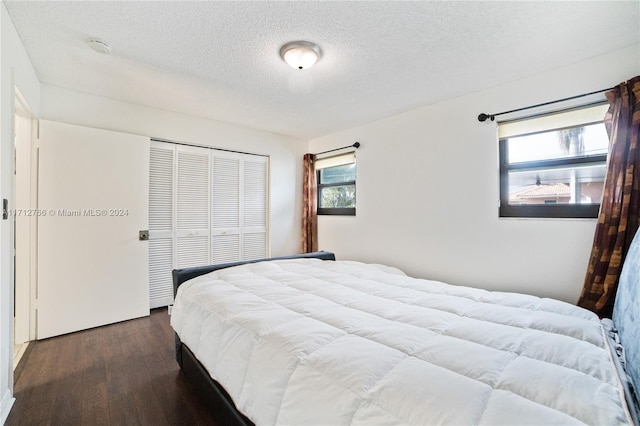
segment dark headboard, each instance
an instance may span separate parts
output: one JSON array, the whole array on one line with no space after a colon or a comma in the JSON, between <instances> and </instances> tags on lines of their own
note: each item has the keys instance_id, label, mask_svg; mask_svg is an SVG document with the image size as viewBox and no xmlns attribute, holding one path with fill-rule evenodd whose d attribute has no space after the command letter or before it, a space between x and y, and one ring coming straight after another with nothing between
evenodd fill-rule
<instances>
[{"instance_id":1,"label":"dark headboard","mask_svg":"<svg viewBox=\"0 0 640 426\"><path fill-rule=\"evenodd\" d=\"M293 259L304 258L315 258L325 260L335 261L335 254L331 252L320 251L289 256L285 256L251 260L220 264L196 267L177 269L172 270L173 279L174 297L177 292L178 287L184 282L201 275L221 269L247 264L273 260Z\"/></svg>"}]
</instances>

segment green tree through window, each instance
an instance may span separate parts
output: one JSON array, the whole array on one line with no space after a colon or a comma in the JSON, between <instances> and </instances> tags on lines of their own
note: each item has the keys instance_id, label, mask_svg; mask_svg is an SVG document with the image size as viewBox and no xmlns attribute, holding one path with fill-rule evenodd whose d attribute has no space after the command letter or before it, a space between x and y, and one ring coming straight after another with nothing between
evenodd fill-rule
<instances>
[{"instance_id":1,"label":"green tree through window","mask_svg":"<svg viewBox=\"0 0 640 426\"><path fill-rule=\"evenodd\" d=\"M322 168L318 170L318 214L325 215L355 215L356 199L356 166L354 161L346 164L340 164L335 166Z\"/></svg>"}]
</instances>

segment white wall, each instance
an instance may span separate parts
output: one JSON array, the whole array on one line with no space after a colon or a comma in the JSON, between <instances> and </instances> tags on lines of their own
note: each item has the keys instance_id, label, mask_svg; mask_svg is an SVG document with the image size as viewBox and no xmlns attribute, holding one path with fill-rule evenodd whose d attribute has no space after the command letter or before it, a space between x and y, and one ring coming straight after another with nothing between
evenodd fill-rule
<instances>
[{"instance_id":1,"label":"white wall","mask_svg":"<svg viewBox=\"0 0 640 426\"><path fill-rule=\"evenodd\" d=\"M596 220L498 219L499 183L496 123L479 123L476 117L481 113L495 113L610 87L640 74L640 46L635 46L527 79L422 108L309 141L310 152L318 152L359 142L363 145L357 150L357 217L320 216L319 221L319 248L336 252L338 258L384 263L399 267L409 274L462 285L528 293L556 298L575 303L580 294L590 251Z\"/></svg>"},{"instance_id":2,"label":"white wall","mask_svg":"<svg viewBox=\"0 0 640 426\"><path fill-rule=\"evenodd\" d=\"M231 124L128 103L59 88L43 84L41 91L41 118L51 120L147 136L181 142L233 150L270 156L270 232L271 254L275 256L300 252L300 236L302 157L307 147L303 140Z\"/></svg>"},{"instance_id":3,"label":"white wall","mask_svg":"<svg viewBox=\"0 0 640 426\"><path fill-rule=\"evenodd\" d=\"M35 72L3 3L0 7L0 163L0 198L8 198L10 207L14 206L13 185L14 101L16 86L26 100L33 113L37 115L40 99L40 85ZM13 221L3 219L0 223L0 423L4 423L13 402L13 343L13 239Z\"/></svg>"}]
</instances>

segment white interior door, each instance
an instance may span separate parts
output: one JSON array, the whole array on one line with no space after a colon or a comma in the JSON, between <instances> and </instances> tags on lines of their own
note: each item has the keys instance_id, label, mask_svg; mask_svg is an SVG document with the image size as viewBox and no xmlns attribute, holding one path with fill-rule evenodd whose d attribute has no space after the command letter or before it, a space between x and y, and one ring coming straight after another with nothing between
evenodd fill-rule
<instances>
[{"instance_id":1,"label":"white interior door","mask_svg":"<svg viewBox=\"0 0 640 426\"><path fill-rule=\"evenodd\" d=\"M43 120L40 124L40 133L38 225L38 271L37 338L40 339L148 315L149 310L148 241L139 241L138 231L148 229L149 177L150 138L146 137Z\"/></svg>"}]
</instances>

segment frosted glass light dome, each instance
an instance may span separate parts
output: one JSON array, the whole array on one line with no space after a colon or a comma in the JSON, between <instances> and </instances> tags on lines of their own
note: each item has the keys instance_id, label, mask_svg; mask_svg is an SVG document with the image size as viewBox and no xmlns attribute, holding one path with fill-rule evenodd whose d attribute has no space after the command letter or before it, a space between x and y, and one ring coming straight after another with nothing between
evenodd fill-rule
<instances>
[{"instance_id":1,"label":"frosted glass light dome","mask_svg":"<svg viewBox=\"0 0 640 426\"><path fill-rule=\"evenodd\" d=\"M285 62L295 69L302 70L307 69L314 65L321 57L321 50L316 44L305 41L295 41L283 45L280 50L280 55Z\"/></svg>"}]
</instances>

